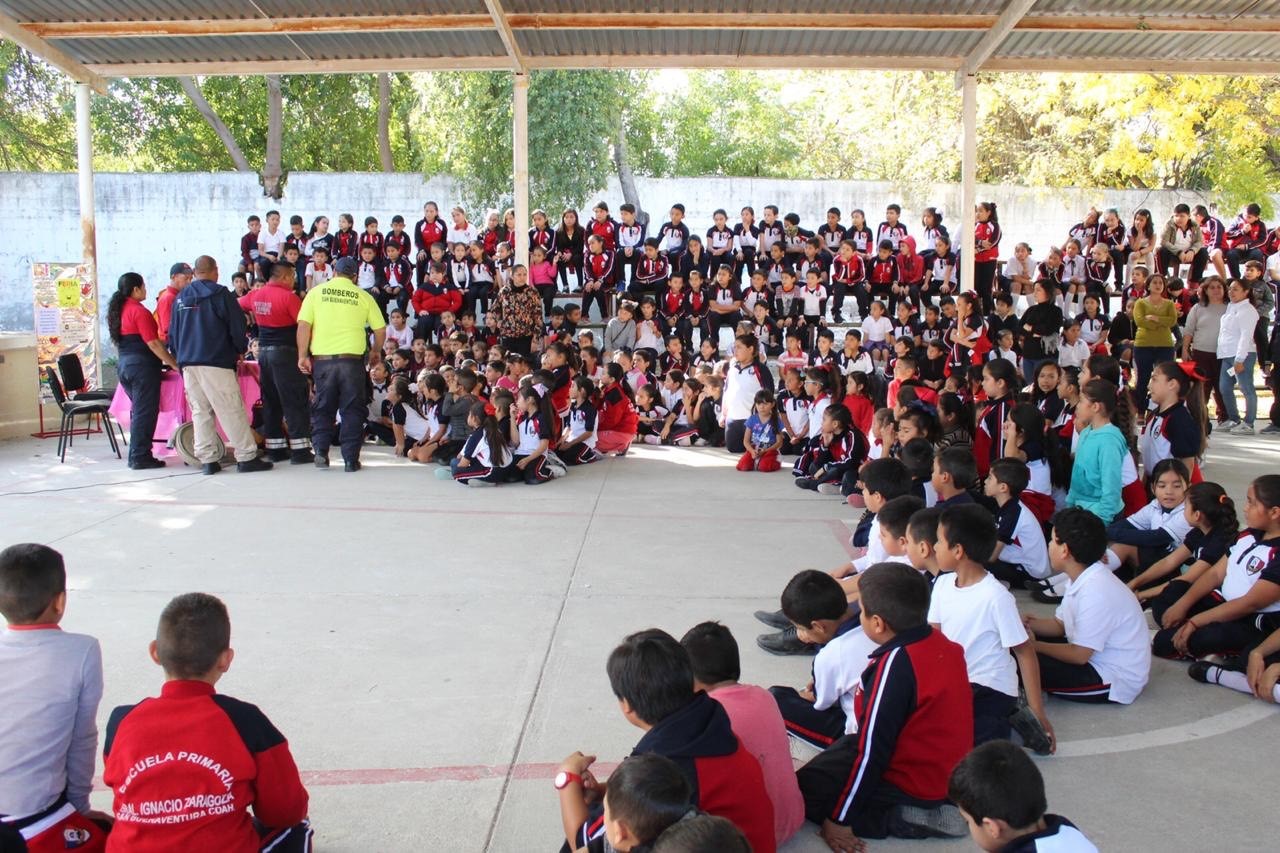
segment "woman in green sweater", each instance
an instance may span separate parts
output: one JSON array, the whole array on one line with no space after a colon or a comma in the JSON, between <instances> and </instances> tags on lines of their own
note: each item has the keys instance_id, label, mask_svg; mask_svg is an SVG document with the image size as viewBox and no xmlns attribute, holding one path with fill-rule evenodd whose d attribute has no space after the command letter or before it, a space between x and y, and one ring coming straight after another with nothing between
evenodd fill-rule
<instances>
[{"instance_id":1,"label":"woman in green sweater","mask_svg":"<svg viewBox=\"0 0 1280 853\"><path fill-rule=\"evenodd\" d=\"M1134 348L1134 358L1137 369L1137 384L1135 389L1140 412L1145 414L1148 406L1147 385L1155 364L1174 359L1174 339L1173 330L1178 320L1177 305L1167 297L1165 278L1156 273L1148 279L1146 294L1132 303L1131 311L1137 329Z\"/></svg>"}]
</instances>

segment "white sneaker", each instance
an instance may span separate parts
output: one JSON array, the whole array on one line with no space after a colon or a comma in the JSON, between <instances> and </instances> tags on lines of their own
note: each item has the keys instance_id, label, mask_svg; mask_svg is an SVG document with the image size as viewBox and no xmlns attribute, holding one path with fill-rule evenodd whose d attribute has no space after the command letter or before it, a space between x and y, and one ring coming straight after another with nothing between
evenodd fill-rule
<instances>
[{"instance_id":1,"label":"white sneaker","mask_svg":"<svg viewBox=\"0 0 1280 853\"><path fill-rule=\"evenodd\" d=\"M819 483L816 489L819 494L830 495L837 495L841 493L841 486L836 483Z\"/></svg>"},{"instance_id":2,"label":"white sneaker","mask_svg":"<svg viewBox=\"0 0 1280 853\"><path fill-rule=\"evenodd\" d=\"M1230 433L1234 435L1255 435L1256 433L1254 425L1245 423L1241 423L1234 426L1230 429Z\"/></svg>"},{"instance_id":3,"label":"white sneaker","mask_svg":"<svg viewBox=\"0 0 1280 853\"><path fill-rule=\"evenodd\" d=\"M1216 431L1229 432L1240 426L1240 421L1231 420L1227 420L1216 426Z\"/></svg>"}]
</instances>

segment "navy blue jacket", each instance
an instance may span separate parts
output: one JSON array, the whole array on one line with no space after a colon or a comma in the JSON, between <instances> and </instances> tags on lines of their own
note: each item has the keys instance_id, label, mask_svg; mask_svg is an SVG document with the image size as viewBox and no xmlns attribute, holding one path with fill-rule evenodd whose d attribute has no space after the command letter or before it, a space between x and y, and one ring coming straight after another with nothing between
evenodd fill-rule
<instances>
[{"instance_id":1,"label":"navy blue jacket","mask_svg":"<svg viewBox=\"0 0 1280 853\"><path fill-rule=\"evenodd\" d=\"M235 369L239 358L247 350L247 337L245 316L232 292L222 285L208 280L197 279L190 282L175 299L171 319L168 344L180 367L193 366L208 366Z\"/></svg>"}]
</instances>

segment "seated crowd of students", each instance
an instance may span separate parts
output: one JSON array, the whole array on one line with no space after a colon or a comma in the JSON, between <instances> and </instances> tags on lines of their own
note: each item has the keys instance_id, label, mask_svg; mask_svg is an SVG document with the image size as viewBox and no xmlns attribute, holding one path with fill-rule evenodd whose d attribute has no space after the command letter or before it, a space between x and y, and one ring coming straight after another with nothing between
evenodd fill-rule
<instances>
[{"instance_id":1,"label":"seated crowd of students","mask_svg":"<svg viewBox=\"0 0 1280 853\"><path fill-rule=\"evenodd\" d=\"M815 655L806 687L742 685L738 643L720 623L700 623L679 641L657 629L628 635L605 666L621 715L643 732L632 754L604 781L592 775L593 755L569 755L555 778L567 850L772 851L810 819L833 851L864 850L864 838L971 835L983 850L1096 849L1070 821L1047 812L1043 781L1022 748L1049 755L1057 746L1046 697L1098 704L1133 704L1149 682L1152 655L1188 662L1191 678L1280 702L1280 474L1258 476L1244 495L1242 526L1232 495L1201 472L1210 431L1203 375L1191 361L1164 360L1133 371L1133 340L1104 317L1106 298L1119 292L1125 305L1151 290L1146 261L1191 264L1190 285L1200 287L1208 264L1254 262L1252 243L1210 250L1175 228L1172 255L1149 237L1150 213L1124 244L1088 218L1029 282L1038 301L1018 317L1014 297L1028 286L1015 269L998 276L996 205L981 206L975 287L960 289L939 214L926 213L931 272L918 281L902 273L924 263L894 209L873 239L857 215L846 229L838 211L811 237L792 215L728 228L720 212L705 244L688 232L679 208L651 240L626 208L616 224L602 203L581 231L570 211L555 232L536 216L531 241L553 257L550 289L580 287L584 304L550 310L530 352L512 351L485 311L503 285L510 223L477 233L455 209L452 227L440 223L431 204L415 230L353 234L349 215L334 236L294 218L291 250L268 215L269 238L246 234L245 264L291 252L310 286L329 272L324 251L385 255L369 281L391 317L387 358L372 365L369 436L463 484L542 483L634 444L726 446L744 472L790 470L796 487L837 496L863 511L851 540L858 557L828 572L801 571L783 585L778 609L755 614L776 630L756 642L772 654ZM103 666L95 639L57 630L67 605L63 558L47 546L24 544L0 552L0 610L9 625L0 639L0 690L20 712L0 722L0 839L18 849L148 849L309 850L308 798L284 738L258 709L214 691L232 661L227 608L212 595L182 594L164 608L151 653L167 679L159 697L114 710L103 739L104 779L114 796L112 815L90 811ZM627 296L602 334L576 327L593 302L605 314L619 290ZM414 309L417 288L436 287L459 296L436 315ZM1098 280L1070 278L1081 248L1112 268ZM845 295L854 298L864 322L835 343ZM442 250L468 269L465 287L440 283ZM1019 611L1014 588L1058 607L1050 618ZM796 771L787 736L821 750ZM1064 323L1061 302L1078 298L1084 318ZM619 277L600 280L602 250ZM733 332L731 353L720 353L720 330ZM397 262L417 247L416 271ZM1253 240L1257 213L1241 220Z\"/></svg>"}]
</instances>

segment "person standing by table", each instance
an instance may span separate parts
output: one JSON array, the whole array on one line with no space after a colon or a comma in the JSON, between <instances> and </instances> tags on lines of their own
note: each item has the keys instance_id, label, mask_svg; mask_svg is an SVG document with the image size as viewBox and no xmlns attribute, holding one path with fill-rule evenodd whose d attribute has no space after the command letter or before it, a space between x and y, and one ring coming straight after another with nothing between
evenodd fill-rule
<instances>
[{"instance_id":1,"label":"person standing by table","mask_svg":"<svg viewBox=\"0 0 1280 853\"><path fill-rule=\"evenodd\" d=\"M257 360L260 366L263 429L268 458L275 462L289 461L294 465L312 463L308 381L298 368L297 319L302 302L294 290L296 270L288 263L277 263L272 267L270 279L263 285L242 296L238 301L241 308L254 317L259 331ZM287 424L288 438L284 435Z\"/></svg>"},{"instance_id":2,"label":"person standing by table","mask_svg":"<svg viewBox=\"0 0 1280 853\"><path fill-rule=\"evenodd\" d=\"M177 363L161 342L155 318L142 304L147 295L145 283L141 275L135 272L127 272L119 278L116 292L109 301L107 316L109 334L118 351L118 378L131 403L128 467L137 470L165 467L165 462L153 456L153 443L160 403L161 368L164 364L177 371Z\"/></svg>"},{"instance_id":3,"label":"person standing by table","mask_svg":"<svg viewBox=\"0 0 1280 853\"><path fill-rule=\"evenodd\" d=\"M177 296L191 281L193 272L191 266L184 262L180 262L173 265L170 270L170 282L167 288L159 295L154 316L161 342L167 344L173 304Z\"/></svg>"},{"instance_id":4,"label":"person standing by table","mask_svg":"<svg viewBox=\"0 0 1280 853\"><path fill-rule=\"evenodd\" d=\"M232 292L218 282L218 266L212 257L202 256L196 260L193 281L176 297L170 328L169 346L182 370L186 396L192 412L195 434L195 453L206 475L217 474L221 469L217 452L217 427L220 423L234 451L239 473L271 470L272 462L259 458L256 440L248 419L237 376L238 363L247 349L246 319Z\"/></svg>"},{"instance_id":5,"label":"person standing by table","mask_svg":"<svg viewBox=\"0 0 1280 853\"><path fill-rule=\"evenodd\" d=\"M329 468L328 454L335 435L335 415L341 411L341 426L338 436L346 472L360 471L360 455L367 412L365 353L371 365L378 363L385 339L385 322L380 308L372 296L353 282L359 266L353 258L341 258L335 265L335 277L307 293L297 319L298 367L302 373L312 375L315 387L312 409L312 441L316 468ZM373 331L373 344L370 348L368 329Z\"/></svg>"}]
</instances>

